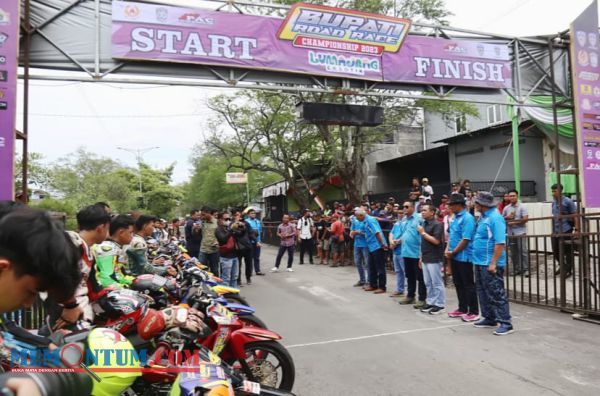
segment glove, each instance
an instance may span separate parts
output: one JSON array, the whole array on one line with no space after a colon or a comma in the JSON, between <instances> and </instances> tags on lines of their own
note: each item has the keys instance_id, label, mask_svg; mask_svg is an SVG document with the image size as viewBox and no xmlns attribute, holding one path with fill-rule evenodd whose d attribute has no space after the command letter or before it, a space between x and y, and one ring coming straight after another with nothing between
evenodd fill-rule
<instances>
[{"instance_id":1,"label":"glove","mask_svg":"<svg viewBox=\"0 0 600 396\"><path fill-rule=\"evenodd\" d=\"M199 311L193 308L187 308L179 306L172 306L161 311L165 319L165 328L178 327L197 333L203 332L206 327L203 321L204 315Z\"/></svg>"}]
</instances>

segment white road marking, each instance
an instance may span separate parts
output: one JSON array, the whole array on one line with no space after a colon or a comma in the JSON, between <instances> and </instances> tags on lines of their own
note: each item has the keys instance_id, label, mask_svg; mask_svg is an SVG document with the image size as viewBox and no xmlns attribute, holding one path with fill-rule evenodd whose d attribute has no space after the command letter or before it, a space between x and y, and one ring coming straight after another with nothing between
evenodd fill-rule
<instances>
[{"instance_id":1,"label":"white road marking","mask_svg":"<svg viewBox=\"0 0 600 396\"><path fill-rule=\"evenodd\" d=\"M345 302L350 302L350 300L342 296L336 294L328 290L318 286L297 286L302 290L306 291L311 294L315 296L323 298L339 300Z\"/></svg>"},{"instance_id":2,"label":"white road marking","mask_svg":"<svg viewBox=\"0 0 600 396\"><path fill-rule=\"evenodd\" d=\"M294 348L310 346L320 345L361 340L388 336L399 335L422 332L427 331L432 331L450 328L472 325L472 323L460 323L460 324L432 327L415 329L403 330L398 331L394 332L383 333L365 336L356 337L330 340L318 342L292 345L286 346L287 349Z\"/></svg>"}]
</instances>

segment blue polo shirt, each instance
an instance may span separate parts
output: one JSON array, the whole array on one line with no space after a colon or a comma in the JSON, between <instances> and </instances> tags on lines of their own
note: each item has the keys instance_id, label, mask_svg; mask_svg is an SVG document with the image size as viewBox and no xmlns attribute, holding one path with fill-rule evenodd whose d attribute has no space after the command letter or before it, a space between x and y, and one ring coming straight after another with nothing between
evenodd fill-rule
<instances>
[{"instance_id":1,"label":"blue polo shirt","mask_svg":"<svg viewBox=\"0 0 600 396\"><path fill-rule=\"evenodd\" d=\"M365 229L366 237L366 241L369 252L374 252L382 247L376 235L377 233L381 233L382 238L384 242L387 245L385 238L380 225L377 219L369 215L366 215L364 221L363 221Z\"/></svg>"},{"instance_id":2,"label":"blue polo shirt","mask_svg":"<svg viewBox=\"0 0 600 396\"><path fill-rule=\"evenodd\" d=\"M553 233L569 233L573 231L574 225L574 218L570 218L558 219L559 213L559 209L556 200L553 200L552 205L552 214L554 218L553 223ZM573 201L567 197L562 196L561 206L560 210L560 214L565 215L570 215L576 213L576 207Z\"/></svg>"},{"instance_id":3,"label":"blue polo shirt","mask_svg":"<svg viewBox=\"0 0 600 396\"><path fill-rule=\"evenodd\" d=\"M251 226L254 231L256 231L257 235L256 242L261 242L262 229L262 225L261 221L257 219L253 219L247 216L246 221L250 226Z\"/></svg>"},{"instance_id":4,"label":"blue polo shirt","mask_svg":"<svg viewBox=\"0 0 600 396\"><path fill-rule=\"evenodd\" d=\"M358 220L356 217L352 216L351 221L351 231L365 232L365 223ZM355 235L354 238L354 247L357 248L362 248L367 247L367 244L366 239L364 235Z\"/></svg>"},{"instance_id":5,"label":"blue polo shirt","mask_svg":"<svg viewBox=\"0 0 600 396\"><path fill-rule=\"evenodd\" d=\"M390 234L394 240L402 239L401 238L403 232L403 229L401 220L400 220L396 222L395 222L390 232ZM396 246L396 247L393 251L394 256L395 255L401 255L402 253L402 244L400 244Z\"/></svg>"},{"instance_id":6,"label":"blue polo shirt","mask_svg":"<svg viewBox=\"0 0 600 396\"><path fill-rule=\"evenodd\" d=\"M411 216L405 216L401 222L402 231L401 238L401 253L403 257L410 258L420 258L421 254L421 244L422 238L416 228L421 224L422 220L420 214L415 213Z\"/></svg>"},{"instance_id":7,"label":"blue polo shirt","mask_svg":"<svg viewBox=\"0 0 600 396\"><path fill-rule=\"evenodd\" d=\"M465 239L470 241L464 249L453 257L455 260L463 262L471 262L472 256L473 245L472 243L476 228L476 222L474 216L469 213L467 209L463 209L462 211L456 214L450 224L449 231L449 235L448 250L451 251L457 247L461 241Z\"/></svg>"},{"instance_id":8,"label":"blue polo shirt","mask_svg":"<svg viewBox=\"0 0 600 396\"><path fill-rule=\"evenodd\" d=\"M488 266L491 262L495 245L501 244L505 246L506 240L506 224L505 220L496 208L489 208L482 216L478 223L473 242L473 246L472 263L476 265ZM504 267L506 263L506 253L504 249L501 255L497 262L497 267Z\"/></svg>"}]
</instances>

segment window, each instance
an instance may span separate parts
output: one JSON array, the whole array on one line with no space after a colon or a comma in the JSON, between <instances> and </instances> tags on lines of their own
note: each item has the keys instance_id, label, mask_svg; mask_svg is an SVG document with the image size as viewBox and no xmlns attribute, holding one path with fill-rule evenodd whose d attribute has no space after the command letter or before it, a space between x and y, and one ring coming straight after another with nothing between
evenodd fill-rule
<instances>
[{"instance_id":1,"label":"window","mask_svg":"<svg viewBox=\"0 0 600 396\"><path fill-rule=\"evenodd\" d=\"M491 125L499 123L502 121L501 109L500 105L492 105L487 107L487 117L488 125Z\"/></svg>"},{"instance_id":2,"label":"window","mask_svg":"<svg viewBox=\"0 0 600 396\"><path fill-rule=\"evenodd\" d=\"M458 133L463 133L467 131L467 122L465 113L460 115L455 117L454 120L454 124L455 132Z\"/></svg>"}]
</instances>

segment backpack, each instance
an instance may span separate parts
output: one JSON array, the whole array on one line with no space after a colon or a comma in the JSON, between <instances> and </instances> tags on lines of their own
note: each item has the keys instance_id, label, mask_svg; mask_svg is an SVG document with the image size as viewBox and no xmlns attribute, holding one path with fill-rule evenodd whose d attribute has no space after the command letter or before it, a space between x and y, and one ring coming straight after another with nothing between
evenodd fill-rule
<instances>
[{"instance_id":1,"label":"backpack","mask_svg":"<svg viewBox=\"0 0 600 396\"><path fill-rule=\"evenodd\" d=\"M220 245L219 247L219 251L220 255L227 255L231 253L235 250L235 241L232 235L229 235L229 236L225 245Z\"/></svg>"}]
</instances>

